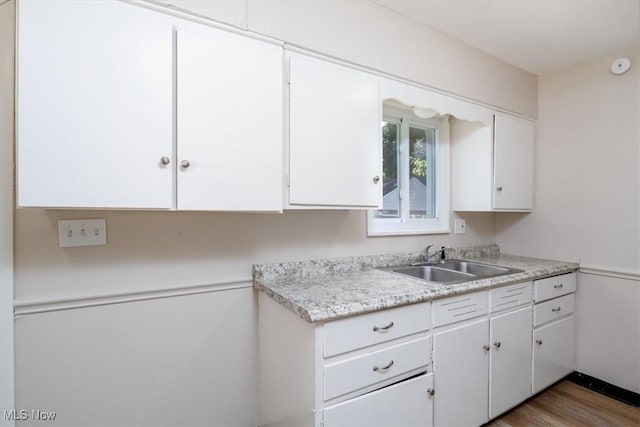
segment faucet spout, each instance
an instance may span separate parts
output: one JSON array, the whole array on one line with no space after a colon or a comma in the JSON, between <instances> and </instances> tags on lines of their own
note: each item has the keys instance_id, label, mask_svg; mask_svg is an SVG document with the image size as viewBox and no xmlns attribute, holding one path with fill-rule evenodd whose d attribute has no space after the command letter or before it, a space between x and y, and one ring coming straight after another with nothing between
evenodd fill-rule
<instances>
[{"instance_id":1,"label":"faucet spout","mask_svg":"<svg viewBox=\"0 0 640 427\"><path fill-rule=\"evenodd\" d=\"M439 255L441 256L440 262L444 262L446 258L446 250L449 249L444 246L441 247L441 249L431 254L429 254L429 250L434 245L428 245L425 250L424 253L423 258L423 262L429 262L430 259L435 257Z\"/></svg>"}]
</instances>

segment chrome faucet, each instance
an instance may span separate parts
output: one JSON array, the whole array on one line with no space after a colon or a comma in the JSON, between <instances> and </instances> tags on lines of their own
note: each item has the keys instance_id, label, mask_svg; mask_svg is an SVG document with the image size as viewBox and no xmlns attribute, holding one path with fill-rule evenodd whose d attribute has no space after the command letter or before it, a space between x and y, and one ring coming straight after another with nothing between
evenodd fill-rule
<instances>
[{"instance_id":1,"label":"chrome faucet","mask_svg":"<svg viewBox=\"0 0 640 427\"><path fill-rule=\"evenodd\" d=\"M442 246L441 249L431 254L429 254L429 250L434 245L429 245L425 248L423 256L423 262L427 263L432 258L436 256L440 255L441 257L439 262L444 262L446 258L446 252L445 252L448 248Z\"/></svg>"}]
</instances>

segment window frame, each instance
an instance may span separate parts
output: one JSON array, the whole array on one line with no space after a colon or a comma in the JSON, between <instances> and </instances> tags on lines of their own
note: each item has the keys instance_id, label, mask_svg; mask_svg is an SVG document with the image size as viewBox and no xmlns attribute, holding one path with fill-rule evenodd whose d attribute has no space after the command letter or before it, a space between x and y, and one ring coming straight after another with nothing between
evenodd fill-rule
<instances>
[{"instance_id":1,"label":"window frame","mask_svg":"<svg viewBox=\"0 0 640 427\"><path fill-rule=\"evenodd\" d=\"M450 226L450 201L449 190L450 186L449 167L449 122L448 117L427 119L418 117L409 109L401 109L392 107L384 106L383 122L395 123L399 124L400 139L398 143L398 190L403 193L399 203L399 218L378 218L373 215L376 210L367 210L367 236L416 235L429 234L442 234L451 233ZM409 204L410 200L407 188L410 180L409 152L410 148L409 137L409 129L412 125L421 128L436 128L434 163L435 172L427 174L427 183L435 178L435 218L410 219L409 214Z\"/></svg>"}]
</instances>

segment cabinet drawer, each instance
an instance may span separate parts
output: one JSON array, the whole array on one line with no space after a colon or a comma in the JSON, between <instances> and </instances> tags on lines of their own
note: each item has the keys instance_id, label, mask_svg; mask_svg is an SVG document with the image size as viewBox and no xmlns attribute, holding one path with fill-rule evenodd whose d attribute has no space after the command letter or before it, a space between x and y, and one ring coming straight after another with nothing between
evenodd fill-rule
<instances>
[{"instance_id":1,"label":"cabinet drawer","mask_svg":"<svg viewBox=\"0 0 640 427\"><path fill-rule=\"evenodd\" d=\"M481 291L442 299L433 301L434 326L440 326L472 318L486 314L488 307L488 291Z\"/></svg>"},{"instance_id":2,"label":"cabinet drawer","mask_svg":"<svg viewBox=\"0 0 640 427\"><path fill-rule=\"evenodd\" d=\"M324 400L328 400L388 379L412 370L425 366L430 363L431 345L431 337L425 337L353 358L337 363L324 366Z\"/></svg>"},{"instance_id":3,"label":"cabinet drawer","mask_svg":"<svg viewBox=\"0 0 640 427\"><path fill-rule=\"evenodd\" d=\"M490 311L493 312L526 304L532 302L532 281L493 289L490 292Z\"/></svg>"},{"instance_id":4,"label":"cabinet drawer","mask_svg":"<svg viewBox=\"0 0 640 427\"><path fill-rule=\"evenodd\" d=\"M574 294L570 294L535 305L534 310L534 327L536 327L543 324L574 312L574 304L575 298Z\"/></svg>"},{"instance_id":5,"label":"cabinet drawer","mask_svg":"<svg viewBox=\"0 0 640 427\"><path fill-rule=\"evenodd\" d=\"M534 296L535 302L540 302L560 296L575 292L576 288L576 274L574 273L546 278L534 281Z\"/></svg>"},{"instance_id":6,"label":"cabinet drawer","mask_svg":"<svg viewBox=\"0 0 640 427\"><path fill-rule=\"evenodd\" d=\"M344 319L328 322L324 326L324 356L328 357L354 350L430 329L430 302L417 304L409 305Z\"/></svg>"},{"instance_id":7,"label":"cabinet drawer","mask_svg":"<svg viewBox=\"0 0 640 427\"><path fill-rule=\"evenodd\" d=\"M364 395L336 405L328 407L324 410L324 427L360 426L364 427L409 426L427 426L432 424L433 397L429 396L427 390L433 387L433 374L426 374Z\"/></svg>"}]
</instances>

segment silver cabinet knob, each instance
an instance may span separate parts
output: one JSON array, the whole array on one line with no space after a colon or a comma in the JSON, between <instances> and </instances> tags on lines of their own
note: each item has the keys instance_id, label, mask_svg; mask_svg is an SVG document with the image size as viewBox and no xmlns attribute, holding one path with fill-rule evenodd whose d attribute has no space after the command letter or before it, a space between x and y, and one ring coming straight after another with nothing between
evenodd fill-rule
<instances>
[{"instance_id":1,"label":"silver cabinet knob","mask_svg":"<svg viewBox=\"0 0 640 427\"><path fill-rule=\"evenodd\" d=\"M161 164L166 165L167 165L171 162L170 161L169 157L165 156L162 156L160 160Z\"/></svg>"},{"instance_id":2,"label":"silver cabinet knob","mask_svg":"<svg viewBox=\"0 0 640 427\"><path fill-rule=\"evenodd\" d=\"M499 186L495 189L498 191L502 191L503 189L503 187L501 186Z\"/></svg>"},{"instance_id":3,"label":"silver cabinet knob","mask_svg":"<svg viewBox=\"0 0 640 427\"><path fill-rule=\"evenodd\" d=\"M190 166L190 162L187 160L183 160L181 163L181 167L186 169L187 168Z\"/></svg>"},{"instance_id":4,"label":"silver cabinet knob","mask_svg":"<svg viewBox=\"0 0 640 427\"><path fill-rule=\"evenodd\" d=\"M501 347L501 343L500 341L496 341L495 343L494 341L494 345L496 348L500 348Z\"/></svg>"},{"instance_id":5,"label":"silver cabinet knob","mask_svg":"<svg viewBox=\"0 0 640 427\"><path fill-rule=\"evenodd\" d=\"M376 176L373 177L373 182L377 184L380 180L380 177L376 175Z\"/></svg>"},{"instance_id":6,"label":"silver cabinet knob","mask_svg":"<svg viewBox=\"0 0 640 427\"><path fill-rule=\"evenodd\" d=\"M543 342L542 339L538 339L537 341L536 339L536 343L539 345L542 345Z\"/></svg>"},{"instance_id":7,"label":"silver cabinet knob","mask_svg":"<svg viewBox=\"0 0 640 427\"><path fill-rule=\"evenodd\" d=\"M427 394L430 396L434 396L435 392L435 389L432 388L428 388L427 390Z\"/></svg>"}]
</instances>

